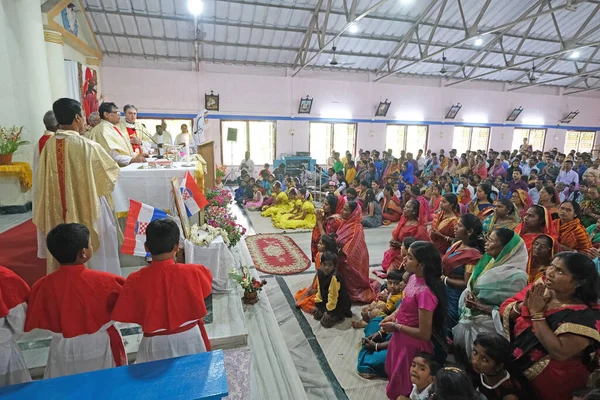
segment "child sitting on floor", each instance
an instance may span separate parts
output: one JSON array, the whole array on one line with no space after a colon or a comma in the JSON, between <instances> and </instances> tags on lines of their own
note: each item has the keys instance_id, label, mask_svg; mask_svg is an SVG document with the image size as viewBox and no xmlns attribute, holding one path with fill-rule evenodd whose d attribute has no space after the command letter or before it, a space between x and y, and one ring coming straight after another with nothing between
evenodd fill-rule
<instances>
[{"instance_id":1,"label":"child sitting on floor","mask_svg":"<svg viewBox=\"0 0 600 400\"><path fill-rule=\"evenodd\" d=\"M317 292L315 299L315 307L313 310L313 314L316 320L320 320L321 324L324 328L331 328L337 323L344 320L344 318L352 316L351 309L351 300L342 280L336 274L338 257L334 252L326 251L321 257L321 266L317 272L318 280Z\"/></svg>"},{"instance_id":2,"label":"child sitting on floor","mask_svg":"<svg viewBox=\"0 0 600 400\"><path fill-rule=\"evenodd\" d=\"M362 321L353 321L352 326L356 329L363 329L371 319L380 316L385 316L389 315L396 310L398 302L401 301L404 296L403 290L408 282L410 275L407 271L403 274L400 270L391 270L387 275L387 287L379 295L378 300L362 308Z\"/></svg>"},{"instance_id":3,"label":"child sitting on floor","mask_svg":"<svg viewBox=\"0 0 600 400\"><path fill-rule=\"evenodd\" d=\"M335 240L332 236L326 234L321 236L317 246L318 251L315 257L315 266L316 272L311 286L307 288L302 289L296 293L295 297L296 301L296 307L302 308L303 311L308 312L312 312L315 306L315 300L318 288L318 271L321 265L321 256L327 251L337 254L338 250L337 244Z\"/></svg>"},{"instance_id":4,"label":"child sitting on floor","mask_svg":"<svg viewBox=\"0 0 600 400\"><path fill-rule=\"evenodd\" d=\"M440 364L437 362L432 354L425 352L420 352L413 359L410 370L410 377L413 388L408 400L427 400L434 391L433 389L435 378L435 376L441 368ZM400 396L397 400L407 400L405 396Z\"/></svg>"},{"instance_id":5,"label":"child sitting on floor","mask_svg":"<svg viewBox=\"0 0 600 400\"><path fill-rule=\"evenodd\" d=\"M248 201L246 204L246 208L250 211L260 211L262 207L263 203L263 196L260 189L260 186L257 182L254 186L254 195L252 201Z\"/></svg>"}]
</instances>

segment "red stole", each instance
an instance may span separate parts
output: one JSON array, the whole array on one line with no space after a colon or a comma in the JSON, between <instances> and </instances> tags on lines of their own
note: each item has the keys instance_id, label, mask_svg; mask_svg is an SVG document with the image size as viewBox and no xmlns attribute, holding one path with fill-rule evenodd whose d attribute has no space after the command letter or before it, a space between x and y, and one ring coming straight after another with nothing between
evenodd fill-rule
<instances>
[{"instance_id":1,"label":"red stole","mask_svg":"<svg viewBox=\"0 0 600 400\"><path fill-rule=\"evenodd\" d=\"M39 139L38 144L39 153L40 155L46 143L53 135L41 135L43 136Z\"/></svg>"},{"instance_id":2,"label":"red stole","mask_svg":"<svg viewBox=\"0 0 600 400\"><path fill-rule=\"evenodd\" d=\"M82 265L60 266L57 271L42 278L33 285L31 292L25 325L25 332L38 328L62 334L66 339L82 335L95 333L103 326L111 321L111 311L125 282L124 278L109 273L91 270ZM114 359L117 366L126 365L125 351L121 337L113 326L107 330Z\"/></svg>"},{"instance_id":3,"label":"red stole","mask_svg":"<svg viewBox=\"0 0 600 400\"><path fill-rule=\"evenodd\" d=\"M10 269L0 266L0 319L8 315L11 309L20 304L27 302L30 294L30 289L26 282L23 280Z\"/></svg>"},{"instance_id":4,"label":"red stole","mask_svg":"<svg viewBox=\"0 0 600 400\"><path fill-rule=\"evenodd\" d=\"M203 337L206 349L210 351L210 343L203 325L202 318L207 315L204 299L212 293L212 274L207 268L201 265L175 263L174 259L165 261L153 261L150 265L130 275L127 279L112 314L112 320L123 322L136 323L140 325L145 335L150 336L155 334L162 335L174 334L193 327L194 323L181 328L184 323L197 320ZM167 331L154 333L161 328Z\"/></svg>"},{"instance_id":5,"label":"red stole","mask_svg":"<svg viewBox=\"0 0 600 400\"><path fill-rule=\"evenodd\" d=\"M137 136L135 128L126 127L129 138L131 140L132 138ZM140 144L135 144L131 143L134 153L136 152L136 148L137 149L137 153L141 154L142 153L142 149Z\"/></svg>"}]
</instances>

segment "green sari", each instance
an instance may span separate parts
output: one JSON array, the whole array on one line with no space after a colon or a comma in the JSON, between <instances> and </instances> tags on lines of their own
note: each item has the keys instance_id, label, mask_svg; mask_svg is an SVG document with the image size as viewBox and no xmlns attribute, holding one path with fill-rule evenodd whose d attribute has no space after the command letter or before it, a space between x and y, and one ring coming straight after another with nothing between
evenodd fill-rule
<instances>
[{"instance_id":1,"label":"green sari","mask_svg":"<svg viewBox=\"0 0 600 400\"><path fill-rule=\"evenodd\" d=\"M454 343L469 355L472 351L472 343L478 334L496 332L503 335L503 327L499 309L502 303L526 287L528 282L528 276L526 271L528 262L528 254L525 244L518 234L514 234L513 238L507 244L496 259L485 253L476 266L466 288L459 301L459 322L453 330L454 338ZM492 314L490 315L465 307L465 297L470 291L480 302L492 308Z\"/></svg>"},{"instance_id":2,"label":"green sari","mask_svg":"<svg viewBox=\"0 0 600 400\"><path fill-rule=\"evenodd\" d=\"M600 242L600 232L596 233L595 231L597 226L597 224L592 224L586 228L586 230L589 236L592 243L592 245L599 244Z\"/></svg>"}]
</instances>

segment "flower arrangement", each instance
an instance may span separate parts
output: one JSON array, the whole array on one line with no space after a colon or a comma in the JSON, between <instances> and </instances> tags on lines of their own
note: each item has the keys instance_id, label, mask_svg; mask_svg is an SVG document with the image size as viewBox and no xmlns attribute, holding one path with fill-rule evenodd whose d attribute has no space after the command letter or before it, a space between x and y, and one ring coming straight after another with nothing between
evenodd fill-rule
<instances>
[{"instance_id":1,"label":"flower arrangement","mask_svg":"<svg viewBox=\"0 0 600 400\"><path fill-rule=\"evenodd\" d=\"M217 166L216 168L215 175L216 173L216 178L224 178L226 175L226 171L227 167L224 165L219 165L221 166Z\"/></svg>"},{"instance_id":2,"label":"flower arrangement","mask_svg":"<svg viewBox=\"0 0 600 400\"><path fill-rule=\"evenodd\" d=\"M191 229L190 241L196 245L203 247L207 247L211 244L213 240L220 236L222 237L224 241L228 246L230 242L227 231L221 228L218 228L205 224L201 226L194 224Z\"/></svg>"},{"instance_id":3,"label":"flower arrangement","mask_svg":"<svg viewBox=\"0 0 600 400\"><path fill-rule=\"evenodd\" d=\"M235 217L228 212L226 208L215 206L210 206L209 204L205 211L206 224L215 228L221 228L226 231L229 239L228 248L235 247L247 230L241 225L235 222Z\"/></svg>"},{"instance_id":4,"label":"flower arrangement","mask_svg":"<svg viewBox=\"0 0 600 400\"><path fill-rule=\"evenodd\" d=\"M252 277L248 268L249 267L242 267L241 273L234 271L231 272L230 275L234 281L235 281L243 288L245 292L252 293L256 293L262 291L263 286L267 284L266 280L259 281L254 277Z\"/></svg>"},{"instance_id":5,"label":"flower arrangement","mask_svg":"<svg viewBox=\"0 0 600 400\"><path fill-rule=\"evenodd\" d=\"M21 135L23 130L23 126L19 127L14 126L9 128L4 127L0 127L0 154L12 154L16 152L20 146L31 143L27 141L21 140Z\"/></svg>"},{"instance_id":6,"label":"flower arrangement","mask_svg":"<svg viewBox=\"0 0 600 400\"><path fill-rule=\"evenodd\" d=\"M232 201L231 191L215 188L213 189L209 189L205 191L205 196L209 203L209 206L227 207Z\"/></svg>"}]
</instances>

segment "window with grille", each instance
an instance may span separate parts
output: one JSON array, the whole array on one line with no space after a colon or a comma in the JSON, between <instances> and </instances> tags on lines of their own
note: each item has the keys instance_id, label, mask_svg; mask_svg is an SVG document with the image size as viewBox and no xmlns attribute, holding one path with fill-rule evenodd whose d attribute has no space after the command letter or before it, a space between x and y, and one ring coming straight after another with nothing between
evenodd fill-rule
<instances>
[{"instance_id":1,"label":"window with grille","mask_svg":"<svg viewBox=\"0 0 600 400\"><path fill-rule=\"evenodd\" d=\"M399 155L402 150L409 152L411 152L415 157L419 149L425 150L428 134L428 127L423 125L387 125L386 132L386 144L385 149L392 149L392 154Z\"/></svg>"},{"instance_id":2,"label":"window with grille","mask_svg":"<svg viewBox=\"0 0 600 400\"><path fill-rule=\"evenodd\" d=\"M512 145L512 149L519 150L523 143L523 139L527 138L529 146L530 144L533 150L543 150L545 142L546 129L527 129L515 128L513 138Z\"/></svg>"},{"instance_id":3,"label":"window with grille","mask_svg":"<svg viewBox=\"0 0 600 400\"><path fill-rule=\"evenodd\" d=\"M150 136L154 136L156 133L156 126L161 125L164 123L166 124L166 131L170 133L173 140L175 141L176 137L182 132L182 125L187 125L188 132L192 132L192 119L178 119L156 118L137 118L137 121L143 124L146 128Z\"/></svg>"},{"instance_id":4,"label":"window with grille","mask_svg":"<svg viewBox=\"0 0 600 400\"><path fill-rule=\"evenodd\" d=\"M257 167L267 163L272 165L275 158L275 138L276 130L274 121L221 121L221 138L222 160L223 164L230 165L238 165L245 156L246 151L250 151L250 157ZM227 140L229 128L237 129L237 141L231 141Z\"/></svg>"},{"instance_id":5,"label":"window with grille","mask_svg":"<svg viewBox=\"0 0 600 400\"><path fill-rule=\"evenodd\" d=\"M312 158L316 160L317 164L327 164L327 160L331 155L332 149L339 153L342 159L348 150L354 155L357 129L357 124L335 123L315 123L311 122L309 129L309 149Z\"/></svg>"},{"instance_id":6,"label":"window with grille","mask_svg":"<svg viewBox=\"0 0 600 400\"><path fill-rule=\"evenodd\" d=\"M489 142L490 128L486 127L469 127L457 126L454 130L452 148L456 149L458 154L464 153L468 150L476 151L477 150L483 150L487 151Z\"/></svg>"},{"instance_id":7,"label":"window with grille","mask_svg":"<svg viewBox=\"0 0 600 400\"><path fill-rule=\"evenodd\" d=\"M568 154L571 150L575 150L577 152L591 152L594 144L596 132L592 131L577 131L571 130L566 133L564 152Z\"/></svg>"}]
</instances>

